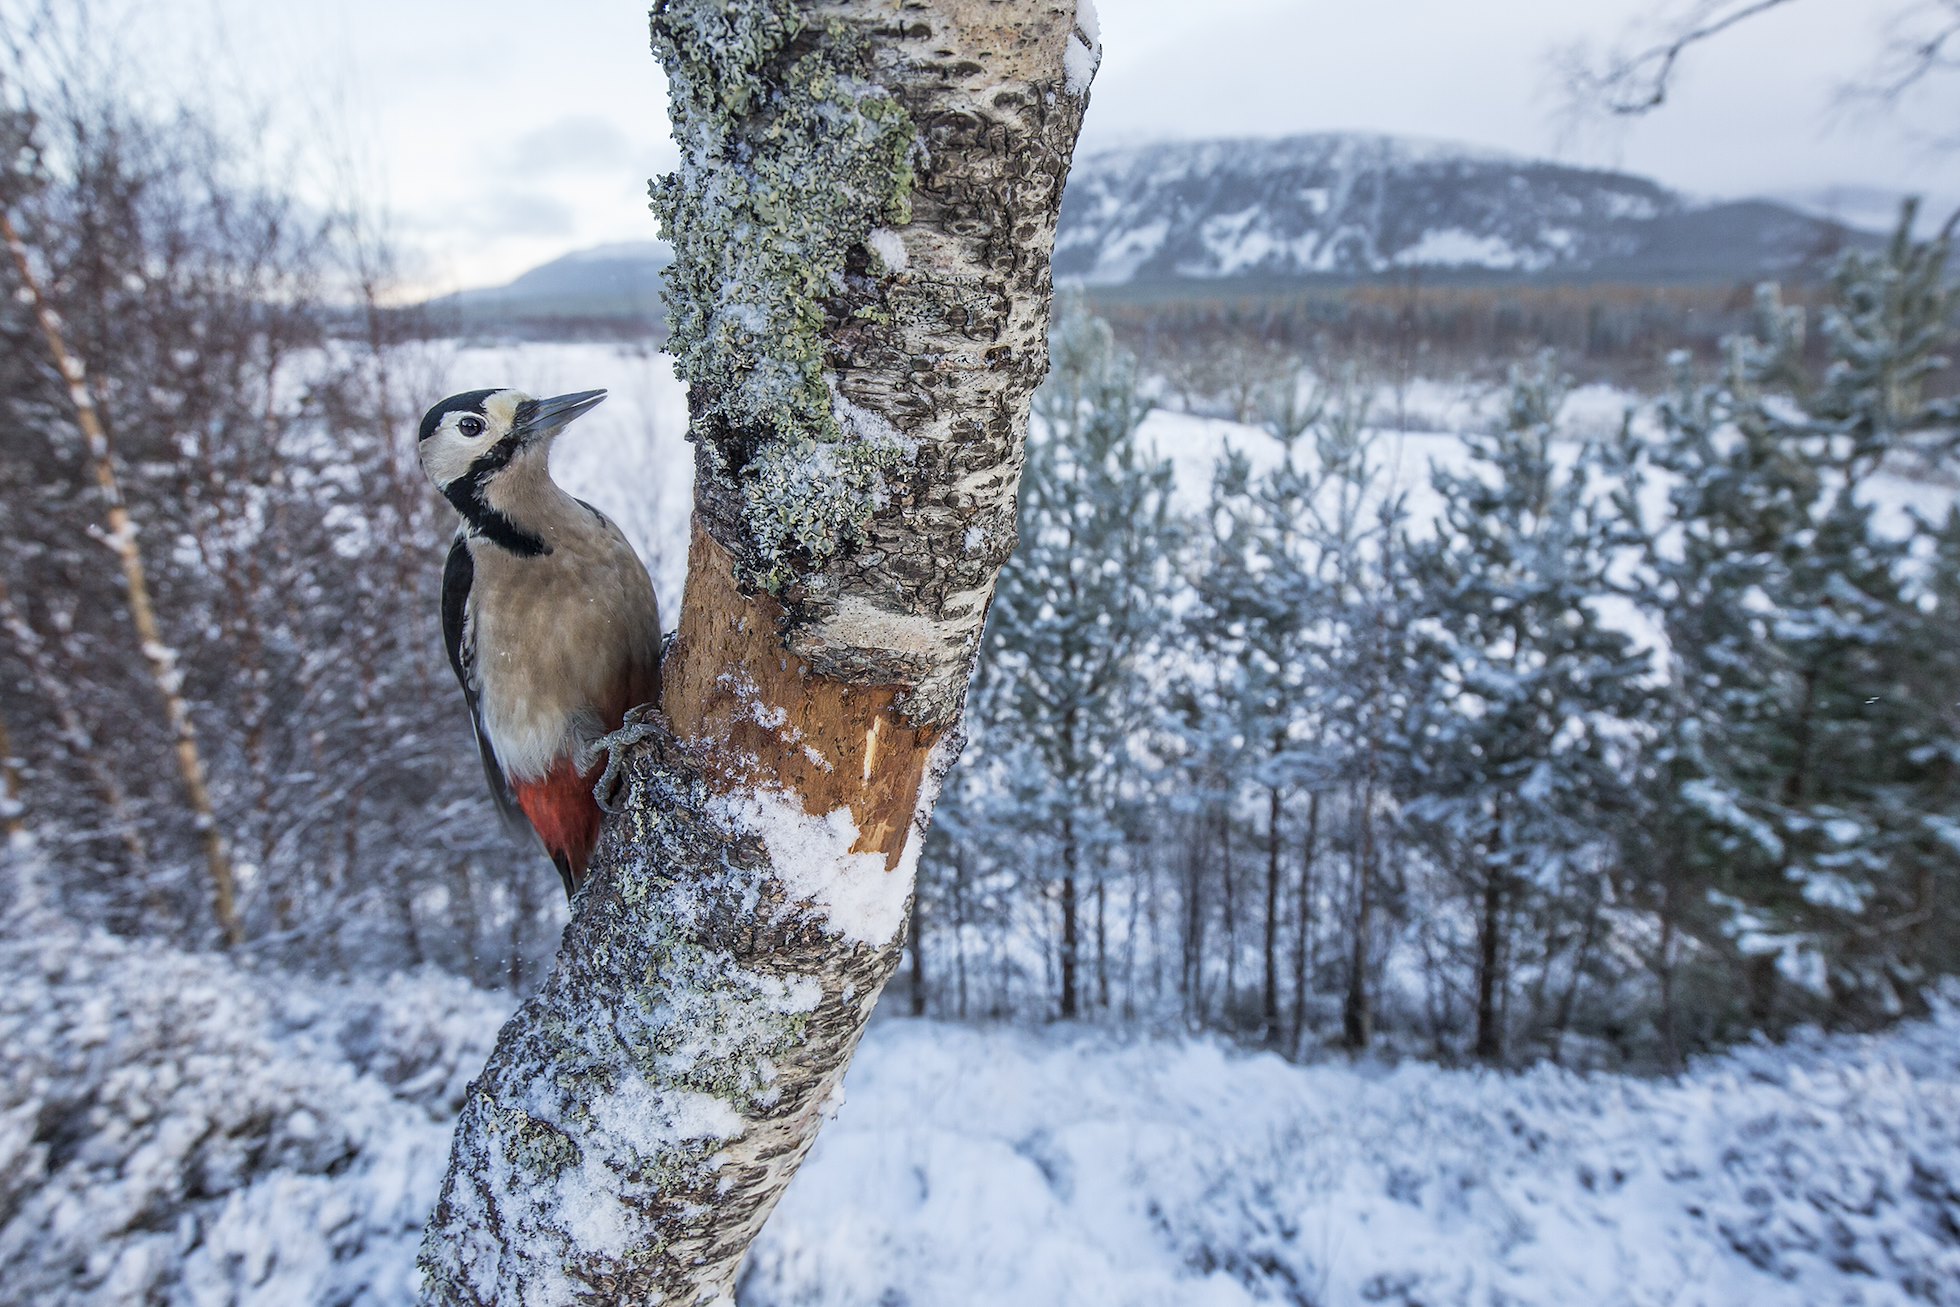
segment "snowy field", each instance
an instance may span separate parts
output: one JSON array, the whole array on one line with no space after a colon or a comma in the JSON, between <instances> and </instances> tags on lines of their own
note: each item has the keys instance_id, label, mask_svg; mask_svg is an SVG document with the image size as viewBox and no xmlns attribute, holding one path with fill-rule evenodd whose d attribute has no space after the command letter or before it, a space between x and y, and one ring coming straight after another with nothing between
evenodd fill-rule
<instances>
[{"instance_id":1,"label":"snowy field","mask_svg":"<svg viewBox=\"0 0 1960 1307\"><path fill-rule=\"evenodd\" d=\"M1208 1041L1121 1037L1093 1029L966 1027L888 1017L875 1021L847 1081L847 1100L759 1242L741 1295L744 1307L1126 1307L1254 1304L1760 1305L1960 1304L1960 1007L1876 1038L1815 1037L1704 1061L1673 1083L1539 1070L1519 1075L1337 1062L1303 1068ZM0 947L0 1295L5 1304L393 1305L410 1302L417 1232L436 1195L451 1122L508 1003L437 973L363 984L326 984L43 923Z\"/></svg>"}]
</instances>

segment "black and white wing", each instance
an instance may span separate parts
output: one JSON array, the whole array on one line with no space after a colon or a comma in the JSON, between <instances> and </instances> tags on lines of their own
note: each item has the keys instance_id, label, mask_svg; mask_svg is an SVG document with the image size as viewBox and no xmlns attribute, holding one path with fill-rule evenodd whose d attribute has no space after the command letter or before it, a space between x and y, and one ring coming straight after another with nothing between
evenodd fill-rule
<instances>
[{"instance_id":1,"label":"black and white wing","mask_svg":"<svg viewBox=\"0 0 1960 1307\"><path fill-rule=\"evenodd\" d=\"M515 831L528 833L531 829L485 735L481 719L480 692L475 673L474 629L469 614L469 596L474 577L473 559L463 534L459 532L452 543L445 565L441 598L441 615L445 647L468 706L473 731L488 786L506 826Z\"/></svg>"}]
</instances>

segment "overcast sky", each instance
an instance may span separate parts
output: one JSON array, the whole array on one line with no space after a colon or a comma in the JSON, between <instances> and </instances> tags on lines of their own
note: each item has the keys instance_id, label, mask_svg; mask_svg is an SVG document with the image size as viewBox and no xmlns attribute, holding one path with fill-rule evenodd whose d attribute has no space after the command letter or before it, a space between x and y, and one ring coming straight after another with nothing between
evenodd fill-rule
<instances>
[{"instance_id":1,"label":"overcast sky","mask_svg":"<svg viewBox=\"0 0 1960 1307\"><path fill-rule=\"evenodd\" d=\"M1139 139L1362 129L1430 136L1638 172L1699 195L1732 196L1850 186L1960 194L1949 180L1960 154L1933 150L1911 120L1850 116L1834 105L1836 88L1870 64L1896 0L1805 0L1756 20L1696 53L1666 109L1621 131L1572 131L1554 91L1550 52L1575 41L1609 42L1656 5L1649 0L1098 0L1105 51L1085 132L1085 148ZM131 11L124 39L171 65L168 74L217 96L239 90L270 107L277 136L322 148L370 194L382 196L423 287L495 283L569 249L655 235L644 201L646 177L670 164L663 77L647 50L645 3L624 0L173 0ZM1917 106L1917 121L1953 120L1954 86Z\"/></svg>"}]
</instances>

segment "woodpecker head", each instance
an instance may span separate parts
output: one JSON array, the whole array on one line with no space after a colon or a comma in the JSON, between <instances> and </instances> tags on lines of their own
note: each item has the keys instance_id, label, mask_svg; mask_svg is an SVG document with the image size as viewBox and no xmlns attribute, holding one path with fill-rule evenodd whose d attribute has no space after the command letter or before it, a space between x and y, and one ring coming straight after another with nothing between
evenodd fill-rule
<instances>
[{"instance_id":1,"label":"woodpecker head","mask_svg":"<svg viewBox=\"0 0 1960 1307\"><path fill-rule=\"evenodd\" d=\"M446 398L426 412L419 430L419 454L426 472L442 493L472 525L484 527L502 516L504 502L521 483L548 476L548 452L557 435L572 421L598 404L607 395L603 389L538 399L508 388L467 392Z\"/></svg>"}]
</instances>

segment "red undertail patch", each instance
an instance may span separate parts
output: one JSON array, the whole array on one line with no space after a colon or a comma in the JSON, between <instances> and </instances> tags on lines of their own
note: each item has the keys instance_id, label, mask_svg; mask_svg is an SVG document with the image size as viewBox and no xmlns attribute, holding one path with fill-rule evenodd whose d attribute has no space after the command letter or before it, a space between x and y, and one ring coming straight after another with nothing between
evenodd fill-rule
<instances>
[{"instance_id":1,"label":"red undertail patch","mask_svg":"<svg viewBox=\"0 0 1960 1307\"><path fill-rule=\"evenodd\" d=\"M583 880L601 828L602 813L591 792L600 768L581 774L567 755L542 778L534 781L516 781L511 785L517 802L567 881L568 893Z\"/></svg>"}]
</instances>

